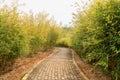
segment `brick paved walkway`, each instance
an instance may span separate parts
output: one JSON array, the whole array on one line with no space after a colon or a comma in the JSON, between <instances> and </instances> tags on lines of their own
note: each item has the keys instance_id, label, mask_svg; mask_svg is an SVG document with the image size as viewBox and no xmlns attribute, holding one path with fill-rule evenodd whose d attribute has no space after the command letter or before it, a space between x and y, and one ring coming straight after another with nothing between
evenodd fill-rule
<instances>
[{"instance_id":1,"label":"brick paved walkway","mask_svg":"<svg viewBox=\"0 0 120 80\"><path fill-rule=\"evenodd\" d=\"M71 50L70 50L66 48L60 48L60 50L56 53L54 53L54 54L43 61L30 73L27 79L28 80L85 80L81 78L80 73L80 72L73 62L72 54Z\"/></svg>"}]
</instances>

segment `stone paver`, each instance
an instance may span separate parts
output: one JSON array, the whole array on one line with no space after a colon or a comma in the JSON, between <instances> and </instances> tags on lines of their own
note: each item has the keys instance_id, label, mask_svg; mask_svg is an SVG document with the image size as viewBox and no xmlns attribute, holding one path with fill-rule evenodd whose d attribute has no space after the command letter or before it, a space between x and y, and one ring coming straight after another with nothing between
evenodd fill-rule
<instances>
[{"instance_id":1,"label":"stone paver","mask_svg":"<svg viewBox=\"0 0 120 80\"><path fill-rule=\"evenodd\" d=\"M30 73L27 79L28 80L85 80L80 76L80 72L73 62L73 59L71 50L67 48L60 48L59 52L55 53L54 54L43 61Z\"/></svg>"}]
</instances>

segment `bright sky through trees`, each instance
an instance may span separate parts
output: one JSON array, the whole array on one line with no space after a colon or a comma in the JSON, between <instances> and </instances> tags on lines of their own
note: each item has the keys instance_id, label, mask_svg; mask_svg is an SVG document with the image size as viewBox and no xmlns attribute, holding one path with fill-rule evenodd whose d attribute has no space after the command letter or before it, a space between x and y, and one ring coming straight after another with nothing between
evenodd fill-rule
<instances>
[{"instance_id":1,"label":"bright sky through trees","mask_svg":"<svg viewBox=\"0 0 120 80\"><path fill-rule=\"evenodd\" d=\"M57 23L62 22L64 26L65 25L68 25L71 21L72 17L72 13L75 12L76 9L75 8L73 5L77 2L81 5L83 5L83 3L85 3L89 1L90 0L19 0L20 5L21 4L25 4L24 6L20 6L20 7L19 9L24 11L28 13L31 9L34 13L36 13L44 11L50 14L50 16L54 16L54 17L57 22ZM12 0L2 0L5 1L4 4L10 4L10 1L14 1Z\"/></svg>"}]
</instances>

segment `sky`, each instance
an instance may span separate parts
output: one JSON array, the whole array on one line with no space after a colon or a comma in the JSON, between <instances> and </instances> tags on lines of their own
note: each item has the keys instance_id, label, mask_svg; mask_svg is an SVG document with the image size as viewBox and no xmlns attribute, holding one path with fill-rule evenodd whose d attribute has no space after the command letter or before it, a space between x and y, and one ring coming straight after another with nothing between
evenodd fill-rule
<instances>
[{"instance_id":1,"label":"sky","mask_svg":"<svg viewBox=\"0 0 120 80\"><path fill-rule=\"evenodd\" d=\"M76 10L75 6L72 6L77 2L82 6L85 4L82 4L88 2L88 0L19 0L19 4L25 4L20 6L19 5L19 9L27 13L31 12L30 11L31 9L33 13L36 14L40 12L46 11L45 12L49 13L49 17L50 15L51 17L54 16L54 18L58 24L59 23L62 22L64 26L65 25L70 25L70 23L72 19L72 12L73 14ZM11 1L14 1L12 0L0 0L0 4L2 2L3 4L7 4L9 5Z\"/></svg>"}]
</instances>

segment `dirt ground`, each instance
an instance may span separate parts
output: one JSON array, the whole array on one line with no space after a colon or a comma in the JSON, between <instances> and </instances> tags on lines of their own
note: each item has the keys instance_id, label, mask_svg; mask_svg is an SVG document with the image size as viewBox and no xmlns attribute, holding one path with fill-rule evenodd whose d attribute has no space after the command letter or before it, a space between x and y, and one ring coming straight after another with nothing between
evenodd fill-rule
<instances>
[{"instance_id":1,"label":"dirt ground","mask_svg":"<svg viewBox=\"0 0 120 80\"><path fill-rule=\"evenodd\" d=\"M78 54L73 51L74 53L74 59L76 63L85 76L89 79L87 80L111 80L110 77L107 76L102 74L97 68L95 68L91 65L83 61L82 58L80 58Z\"/></svg>"},{"instance_id":2,"label":"dirt ground","mask_svg":"<svg viewBox=\"0 0 120 80\"><path fill-rule=\"evenodd\" d=\"M50 55L53 51L54 50L56 50L54 49L52 50L50 50L46 52L39 52L32 57L26 58L21 58L17 59L14 65L13 66L13 70L6 73L5 74L0 76L0 80L20 80L28 71L32 69L32 67L36 64L41 60L44 58L45 58Z\"/></svg>"}]
</instances>

